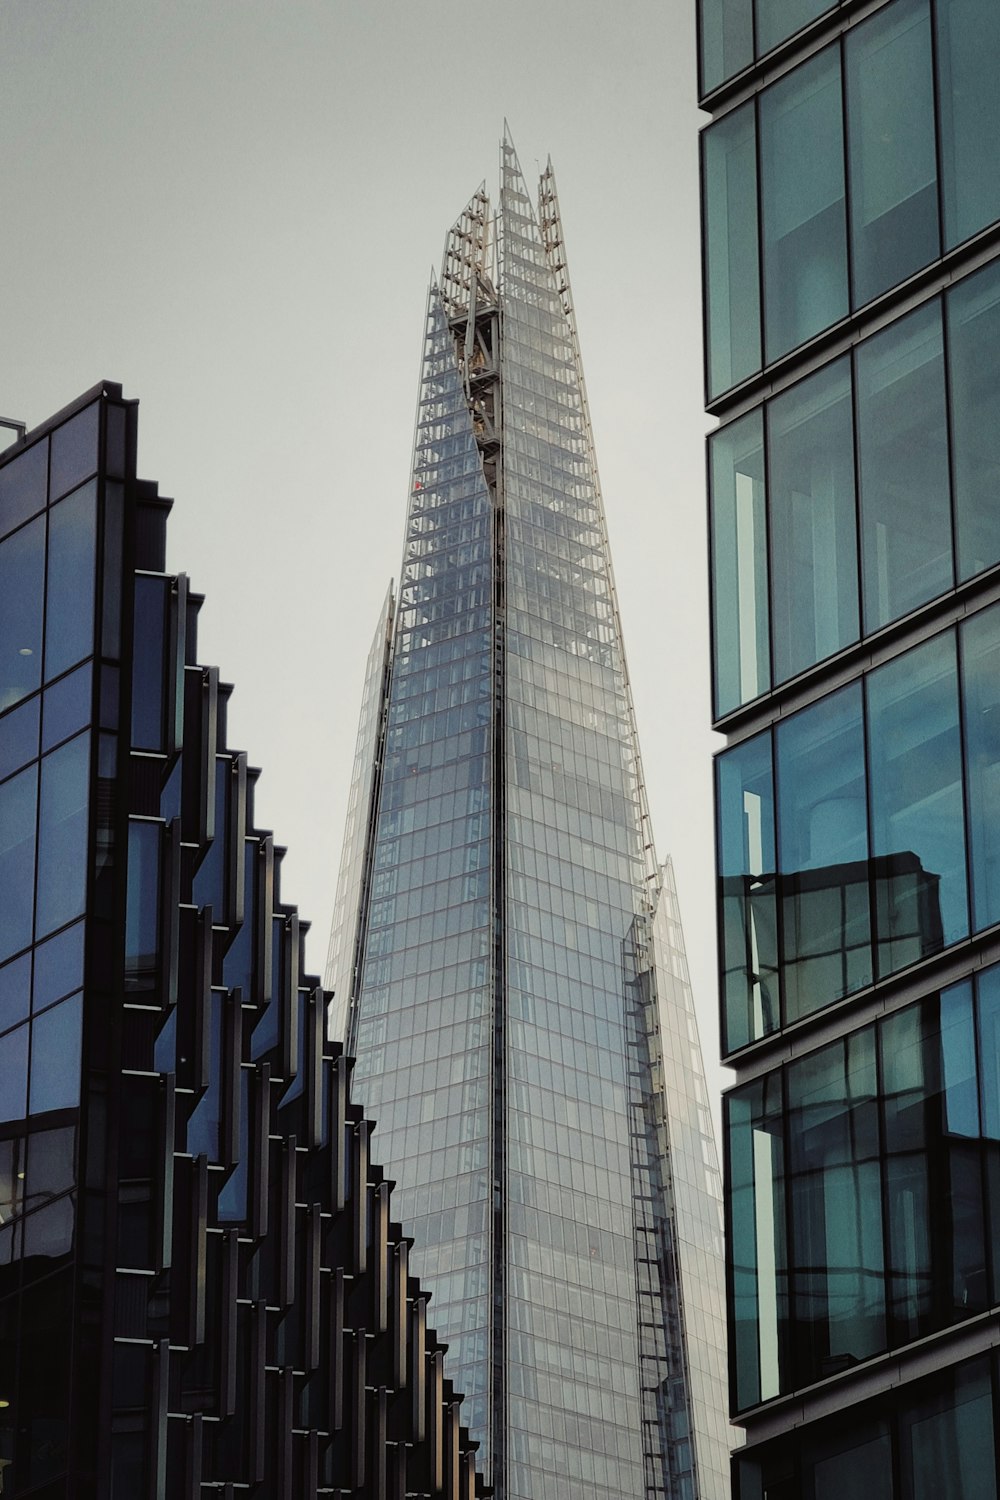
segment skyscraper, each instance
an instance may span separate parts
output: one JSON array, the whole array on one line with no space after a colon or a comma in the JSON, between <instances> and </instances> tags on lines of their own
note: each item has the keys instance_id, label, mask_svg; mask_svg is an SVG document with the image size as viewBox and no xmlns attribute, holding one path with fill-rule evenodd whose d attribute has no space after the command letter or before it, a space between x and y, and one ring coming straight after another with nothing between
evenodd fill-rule
<instances>
[{"instance_id":1,"label":"skyscraper","mask_svg":"<svg viewBox=\"0 0 1000 1500\"><path fill-rule=\"evenodd\" d=\"M1000 738L997 727L1000 650L1000 168L998 164L1000 11L992 0L890 0L883 4L701 0L701 96L715 117L703 137L708 405L723 423L709 440L715 722L730 738L716 764L722 1047L738 1078L726 1101L732 1409L748 1436L735 1468L739 1500L864 1494L867 1500L993 1500L997 1493L996 1400L1000 1335L1000 1029Z\"/></svg>"},{"instance_id":2,"label":"skyscraper","mask_svg":"<svg viewBox=\"0 0 1000 1500\"><path fill-rule=\"evenodd\" d=\"M726 1491L720 1224L715 1149L671 873L654 858L553 174L547 166L532 203L508 136L502 144L500 203L495 217L482 187L448 233L440 280L431 283L399 594L385 603L369 660L328 972L336 1030L357 1057L356 1088L379 1119L379 1155L397 1181L401 1216L423 1247L416 1255L456 1383L467 1392L485 1469L503 1500L722 1496Z\"/></svg>"}]
</instances>

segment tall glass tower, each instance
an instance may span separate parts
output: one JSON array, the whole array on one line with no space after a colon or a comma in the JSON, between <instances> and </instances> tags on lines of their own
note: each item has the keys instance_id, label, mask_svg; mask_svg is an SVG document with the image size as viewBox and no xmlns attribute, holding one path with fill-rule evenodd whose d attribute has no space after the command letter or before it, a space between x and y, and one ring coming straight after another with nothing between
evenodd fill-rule
<instances>
[{"instance_id":1,"label":"tall glass tower","mask_svg":"<svg viewBox=\"0 0 1000 1500\"><path fill-rule=\"evenodd\" d=\"M432 1293L435 1324L449 1342L448 1375L470 1395L468 1420L498 1498L722 1497L728 1494L719 1188L715 1149L672 877L653 852L552 167L531 202L509 137L503 140L499 211L480 188L447 235L441 279L431 284L399 596L386 600L369 661L328 973L335 1031L357 1057L355 1091L378 1120L377 1153L399 1185L394 1201L420 1245L411 1262Z\"/></svg>"}]
</instances>

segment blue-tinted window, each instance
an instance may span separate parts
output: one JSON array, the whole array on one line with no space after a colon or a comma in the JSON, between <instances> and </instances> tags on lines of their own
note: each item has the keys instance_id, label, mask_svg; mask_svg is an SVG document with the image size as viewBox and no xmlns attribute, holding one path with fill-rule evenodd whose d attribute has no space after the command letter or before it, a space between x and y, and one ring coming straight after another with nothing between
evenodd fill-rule
<instances>
[{"instance_id":1,"label":"blue-tinted window","mask_svg":"<svg viewBox=\"0 0 1000 1500\"><path fill-rule=\"evenodd\" d=\"M751 0L700 0L699 8L702 76L701 93L708 93L753 61L753 46Z\"/></svg>"},{"instance_id":2,"label":"blue-tinted window","mask_svg":"<svg viewBox=\"0 0 1000 1500\"><path fill-rule=\"evenodd\" d=\"M865 631L873 631L951 588L953 580L941 305L935 300L860 345L857 354L857 397L862 529L862 569Z\"/></svg>"},{"instance_id":3,"label":"blue-tinted window","mask_svg":"<svg viewBox=\"0 0 1000 1500\"><path fill-rule=\"evenodd\" d=\"M226 879L228 840L229 785L232 763L228 757L215 757L215 826L212 839L193 880L192 893L194 903L200 907L210 905L213 909L213 918L217 923L226 921Z\"/></svg>"},{"instance_id":4,"label":"blue-tinted window","mask_svg":"<svg viewBox=\"0 0 1000 1500\"><path fill-rule=\"evenodd\" d=\"M44 692L42 738L43 753L90 723L92 666L88 663L52 685Z\"/></svg>"},{"instance_id":5,"label":"blue-tinted window","mask_svg":"<svg viewBox=\"0 0 1000 1500\"><path fill-rule=\"evenodd\" d=\"M848 302L842 111L839 50L834 46L796 69L760 96L762 250L764 275L765 359L771 361L847 314Z\"/></svg>"},{"instance_id":6,"label":"blue-tinted window","mask_svg":"<svg viewBox=\"0 0 1000 1500\"><path fill-rule=\"evenodd\" d=\"M776 759L785 1023L792 1021L872 982L863 724L860 684L854 684L780 723L776 735Z\"/></svg>"},{"instance_id":7,"label":"blue-tinted window","mask_svg":"<svg viewBox=\"0 0 1000 1500\"><path fill-rule=\"evenodd\" d=\"M79 1103L82 1035L82 994L77 994L37 1016L32 1024L31 1059L31 1079L29 1109L32 1114L51 1110L76 1107Z\"/></svg>"},{"instance_id":8,"label":"blue-tinted window","mask_svg":"<svg viewBox=\"0 0 1000 1500\"><path fill-rule=\"evenodd\" d=\"M0 710L10 707L38 687L41 675L44 545L44 517L40 517L0 543Z\"/></svg>"},{"instance_id":9,"label":"blue-tinted window","mask_svg":"<svg viewBox=\"0 0 1000 1500\"><path fill-rule=\"evenodd\" d=\"M50 495L54 501L95 473L98 466L98 445L100 402L94 402L51 434L51 462Z\"/></svg>"},{"instance_id":10,"label":"blue-tinted window","mask_svg":"<svg viewBox=\"0 0 1000 1500\"><path fill-rule=\"evenodd\" d=\"M86 893L90 737L86 733L69 742L42 760L41 775L38 857L38 898L36 916L36 936L41 937L83 913Z\"/></svg>"},{"instance_id":11,"label":"blue-tinted window","mask_svg":"<svg viewBox=\"0 0 1000 1500\"><path fill-rule=\"evenodd\" d=\"M223 1007L227 996L213 989L210 999L208 1087L190 1116L187 1129L187 1150L193 1157L203 1153L212 1161L218 1161L220 1156L220 1122L222 1106L222 1053Z\"/></svg>"},{"instance_id":12,"label":"blue-tinted window","mask_svg":"<svg viewBox=\"0 0 1000 1500\"><path fill-rule=\"evenodd\" d=\"M24 1024L0 1038L0 1121L22 1118L26 1113L28 1062L28 1025Z\"/></svg>"},{"instance_id":13,"label":"blue-tinted window","mask_svg":"<svg viewBox=\"0 0 1000 1500\"><path fill-rule=\"evenodd\" d=\"M962 628L962 678L973 930L979 930L1000 920L1000 608L994 607L972 616Z\"/></svg>"},{"instance_id":14,"label":"blue-tinted window","mask_svg":"<svg viewBox=\"0 0 1000 1500\"><path fill-rule=\"evenodd\" d=\"M47 496L48 440L44 439L24 451L21 455L0 467L0 536L4 535L44 508Z\"/></svg>"},{"instance_id":15,"label":"blue-tinted window","mask_svg":"<svg viewBox=\"0 0 1000 1500\"><path fill-rule=\"evenodd\" d=\"M133 990L150 988L155 978L159 943L160 879L160 858L162 827L161 823L131 820L129 824L128 857L128 888L126 922L126 988Z\"/></svg>"},{"instance_id":16,"label":"blue-tinted window","mask_svg":"<svg viewBox=\"0 0 1000 1500\"><path fill-rule=\"evenodd\" d=\"M859 635L857 526L855 500L853 428L850 363L847 359L832 363L767 405L771 562L772 632L775 680L781 682L850 644Z\"/></svg>"},{"instance_id":17,"label":"blue-tinted window","mask_svg":"<svg viewBox=\"0 0 1000 1500\"><path fill-rule=\"evenodd\" d=\"M775 837L770 735L763 733L718 757L716 762L720 923L723 961L723 1026L725 1050L731 1051L777 1029L780 1023L775 884Z\"/></svg>"},{"instance_id":18,"label":"blue-tinted window","mask_svg":"<svg viewBox=\"0 0 1000 1500\"><path fill-rule=\"evenodd\" d=\"M10 711L0 721L0 779L4 778L38 756L40 699L36 696L17 708Z\"/></svg>"},{"instance_id":19,"label":"blue-tinted window","mask_svg":"<svg viewBox=\"0 0 1000 1500\"><path fill-rule=\"evenodd\" d=\"M768 631L767 540L761 416L759 410L713 434L710 445L711 465L711 542L712 546L716 716L722 715L765 692L770 685Z\"/></svg>"},{"instance_id":20,"label":"blue-tinted window","mask_svg":"<svg viewBox=\"0 0 1000 1500\"><path fill-rule=\"evenodd\" d=\"M756 0L757 38L757 53L761 56L800 30L811 21L831 9L836 0Z\"/></svg>"},{"instance_id":21,"label":"blue-tinted window","mask_svg":"<svg viewBox=\"0 0 1000 1500\"><path fill-rule=\"evenodd\" d=\"M0 785L0 891L4 892L0 906L0 960L29 945L31 939L34 887L38 766L33 765Z\"/></svg>"},{"instance_id":22,"label":"blue-tinted window","mask_svg":"<svg viewBox=\"0 0 1000 1500\"><path fill-rule=\"evenodd\" d=\"M85 923L79 922L36 947L34 957L33 1009L38 1011L83 985Z\"/></svg>"},{"instance_id":23,"label":"blue-tinted window","mask_svg":"<svg viewBox=\"0 0 1000 1500\"><path fill-rule=\"evenodd\" d=\"M164 749L165 718L164 691L167 614L170 579L139 575L135 579L134 651L132 685L132 744L135 748L158 751Z\"/></svg>"},{"instance_id":24,"label":"blue-tinted window","mask_svg":"<svg viewBox=\"0 0 1000 1500\"><path fill-rule=\"evenodd\" d=\"M893 286L935 258L940 252L929 9L928 0L896 0L871 19L848 33L845 43L853 264L853 302L858 307Z\"/></svg>"},{"instance_id":25,"label":"blue-tinted window","mask_svg":"<svg viewBox=\"0 0 1000 1500\"><path fill-rule=\"evenodd\" d=\"M952 452L958 571L959 579L967 579L1000 560L1000 273L1000 267L993 265L955 285L946 298Z\"/></svg>"},{"instance_id":26,"label":"blue-tinted window","mask_svg":"<svg viewBox=\"0 0 1000 1500\"><path fill-rule=\"evenodd\" d=\"M46 680L52 679L92 653L94 647L95 544L96 522L96 487L91 483L51 508L49 515L49 539L45 661Z\"/></svg>"},{"instance_id":27,"label":"blue-tinted window","mask_svg":"<svg viewBox=\"0 0 1000 1500\"><path fill-rule=\"evenodd\" d=\"M886 975L968 935L961 750L959 730L955 640L950 632L910 651L872 673L867 681L872 855L874 859L878 974Z\"/></svg>"},{"instance_id":28,"label":"blue-tinted window","mask_svg":"<svg viewBox=\"0 0 1000 1500\"><path fill-rule=\"evenodd\" d=\"M1000 9L993 0L936 0L937 65L939 80L940 121L945 248L950 248L1000 217L1000 155L995 148L1000 132L1000 93L997 89L996 60L1000 53Z\"/></svg>"},{"instance_id":29,"label":"blue-tinted window","mask_svg":"<svg viewBox=\"0 0 1000 1500\"><path fill-rule=\"evenodd\" d=\"M756 154L753 105L752 101L703 132L706 305L708 328L708 383L710 397L718 394L753 374L760 366L760 316L759 309Z\"/></svg>"},{"instance_id":30,"label":"blue-tinted window","mask_svg":"<svg viewBox=\"0 0 1000 1500\"><path fill-rule=\"evenodd\" d=\"M31 954L27 953L0 968L0 1030L6 1030L26 1018L29 1012L31 989Z\"/></svg>"}]
</instances>

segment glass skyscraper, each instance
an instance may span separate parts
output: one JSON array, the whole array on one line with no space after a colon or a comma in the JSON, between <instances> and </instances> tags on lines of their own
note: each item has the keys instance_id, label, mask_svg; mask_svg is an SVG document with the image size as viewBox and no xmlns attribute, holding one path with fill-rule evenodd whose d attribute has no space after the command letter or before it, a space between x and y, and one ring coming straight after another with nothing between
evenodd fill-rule
<instances>
[{"instance_id":1,"label":"glass skyscraper","mask_svg":"<svg viewBox=\"0 0 1000 1500\"><path fill-rule=\"evenodd\" d=\"M730 741L716 761L718 888L723 1049L738 1078L725 1103L732 1408L748 1439L735 1464L739 1500L817 1500L848 1493L874 1500L996 1500L1000 1265L1000 155L1000 9L993 0L808 0L701 0L700 97L715 118L702 134L708 407L722 422L709 441L714 717Z\"/></svg>"},{"instance_id":2,"label":"glass skyscraper","mask_svg":"<svg viewBox=\"0 0 1000 1500\"><path fill-rule=\"evenodd\" d=\"M498 211L480 188L447 236L441 278L430 287L401 580L381 613L369 661L327 979L335 994L332 1025L356 1057L355 1090L378 1121L377 1152L398 1185L394 1202L419 1244L411 1260L433 1295L433 1321L449 1345L447 1372L470 1398L462 1415L482 1445L481 1464L503 1500L723 1496L728 1493L719 1200L715 1149L672 877L654 858L552 168L542 173L536 202L529 197L510 139L503 140Z\"/></svg>"}]
</instances>

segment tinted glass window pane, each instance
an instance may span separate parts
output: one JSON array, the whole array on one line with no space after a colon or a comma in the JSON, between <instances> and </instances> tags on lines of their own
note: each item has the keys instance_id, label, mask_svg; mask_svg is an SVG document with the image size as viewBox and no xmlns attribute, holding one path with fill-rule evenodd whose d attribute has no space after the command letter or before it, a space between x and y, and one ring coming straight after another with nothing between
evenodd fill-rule
<instances>
[{"instance_id":1,"label":"tinted glass window pane","mask_svg":"<svg viewBox=\"0 0 1000 1500\"><path fill-rule=\"evenodd\" d=\"M775 1030L780 1024L776 926L774 816L770 735L761 734L721 756L716 760L719 843L719 893L723 964L723 1026L726 1050L730 1051Z\"/></svg>"},{"instance_id":2,"label":"tinted glass window pane","mask_svg":"<svg viewBox=\"0 0 1000 1500\"><path fill-rule=\"evenodd\" d=\"M0 721L0 780L38 756L38 727L40 699L35 697L7 714Z\"/></svg>"},{"instance_id":3,"label":"tinted glass window pane","mask_svg":"<svg viewBox=\"0 0 1000 1500\"><path fill-rule=\"evenodd\" d=\"M857 307L906 278L939 254L930 25L927 0L897 0L871 20L849 32L845 42L853 251L853 300Z\"/></svg>"},{"instance_id":4,"label":"tinted glass window pane","mask_svg":"<svg viewBox=\"0 0 1000 1500\"><path fill-rule=\"evenodd\" d=\"M164 747L164 678L169 580L157 577L138 576L135 580L135 608L132 721L132 743L137 748L161 751Z\"/></svg>"},{"instance_id":5,"label":"tinted glass window pane","mask_svg":"<svg viewBox=\"0 0 1000 1500\"><path fill-rule=\"evenodd\" d=\"M785 1022L793 1021L872 981L863 727L860 684L855 684L778 725L776 755Z\"/></svg>"},{"instance_id":6,"label":"tinted glass window pane","mask_svg":"<svg viewBox=\"0 0 1000 1500\"><path fill-rule=\"evenodd\" d=\"M92 483L64 500L50 510L45 662L47 680L57 676L93 652L94 625L96 488Z\"/></svg>"},{"instance_id":7,"label":"tinted glass window pane","mask_svg":"<svg viewBox=\"0 0 1000 1500\"><path fill-rule=\"evenodd\" d=\"M839 50L831 47L762 94L760 102L762 235L764 268L765 356L769 362L847 314L848 305L842 115Z\"/></svg>"},{"instance_id":8,"label":"tinted glass window pane","mask_svg":"<svg viewBox=\"0 0 1000 1500\"><path fill-rule=\"evenodd\" d=\"M1000 217L1000 158L994 146L1000 135L1000 95L996 87L996 59L1000 54L1000 9L993 0L937 0L936 9L945 244L948 249Z\"/></svg>"},{"instance_id":9,"label":"tinted glass window pane","mask_svg":"<svg viewBox=\"0 0 1000 1500\"><path fill-rule=\"evenodd\" d=\"M730 1229L728 1248L732 1269L734 1334L732 1351L738 1410L779 1394L788 1381L783 1357L787 1316L787 1261L780 1075L774 1074L730 1095L726 1102Z\"/></svg>"},{"instance_id":10,"label":"tinted glass window pane","mask_svg":"<svg viewBox=\"0 0 1000 1500\"><path fill-rule=\"evenodd\" d=\"M707 93L751 63L753 46L751 6L750 0L700 0L699 11L700 22L702 77L701 93Z\"/></svg>"},{"instance_id":11,"label":"tinted glass window pane","mask_svg":"<svg viewBox=\"0 0 1000 1500\"><path fill-rule=\"evenodd\" d=\"M159 943L159 900L161 824L130 820L128 852L128 888L126 930L126 988L131 989L149 989L154 983Z\"/></svg>"},{"instance_id":12,"label":"tinted glass window pane","mask_svg":"<svg viewBox=\"0 0 1000 1500\"><path fill-rule=\"evenodd\" d=\"M767 609L767 547L761 415L758 411L720 430L711 437L711 505L716 712L719 716L765 692L770 684Z\"/></svg>"},{"instance_id":13,"label":"tinted glass window pane","mask_svg":"<svg viewBox=\"0 0 1000 1500\"><path fill-rule=\"evenodd\" d=\"M82 995L78 994L37 1016L32 1025L30 1112L34 1114L50 1110L75 1107L79 1104L82 1027Z\"/></svg>"},{"instance_id":14,"label":"tinted glass window pane","mask_svg":"<svg viewBox=\"0 0 1000 1500\"><path fill-rule=\"evenodd\" d=\"M957 284L946 298L952 432L952 453L959 577L965 580L1000 560L1000 267L993 266Z\"/></svg>"},{"instance_id":15,"label":"tinted glass window pane","mask_svg":"<svg viewBox=\"0 0 1000 1500\"><path fill-rule=\"evenodd\" d=\"M10 707L38 687L41 673L44 543L44 517L40 517L0 544L0 710Z\"/></svg>"},{"instance_id":16,"label":"tinted glass window pane","mask_svg":"<svg viewBox=\"0 0 1000 1500\"><path fill-rule=\"evenodd\" d=\"M84 909L87 867L89 735L81 735L42 760L40 805L36 936L40 937L82 914Z\"/></svg>"},{"instance_id":17,"label":"tinted glass window pane","mask_svg":"<svg viewBox=\"0 0 1000 1500\"><path fill-rule=\"evenodd\" d=\"M34 961L33 1010L39 1010L82 986L84 961L84 924L80 922L36 947Z\"/></svg>"},{"instance_id":18,"label":"tinted glass window pane","mask_svg":"<svg viewBox=\"0 0 1000 1500\"><path fill-rule=\"evenodd\" d=\"M44 439L26 450L19 456L0 467L0 536L4 535L29 517L40 511L46 505L47 491L48 440Z\"/></svg>"},{"instance_id":19,"label":"tinted glass window pane","mask_svg":"<svg viewBox=\"0 0 1000 1500\"><path fill-rule=\"evenodd\" d=\"M702 133L703 145L706 279L706 305L708 325L708 380L710 397L718 394L753 374L760 366L760 348L756 184L756 155L752 101Z\"/></svg>"},{"instance_id":20,"label":"tinted glass window pane","mask_svg":"<svg viewBox=\"0 0 1000 1500\"><path fill-rule=\"evenodd\" d=\"M23 1025L0 1038L0 1121L22 1118L26 1113L28 1046L28 1025Z\"/></svg>"},{"instance_id":21,"label":"tinted glass window pane","mask_svg":"<svg viewBox=\"0 0 1000 1500\"><path fill-rule=\"evenodd\" d=\"M995 1500L996 1490L992 1399L989 1366L985 1359L962 1365L942 1378L939 1389L902 1412L900 1420L900 1446L903 1493L915 1500L981 1500Z\"/></svg>"},{"instance_id":22,"label":"tinted glass window pane","mask_svg":"<svg viewBox=\"0 0 1000 1500\"><path fill-rule=\"evenodd\" d=\"M801 29L811 21L833 7L830 0L756 0L757 30L757 45L758 55L762 55Z\"/></svg>"},{"instance_id":23,"label":"tinted glass window pane","mask_svg":"<svg viewBox=\"0 0 1000 1500\"><path fill-rule=\"evenodd\" d=\"M100 404L95 402L53 432L51 436L52 453L50 495L52 499L57 499L92 475L98 467L98 427Z\"/></svg>"},{"instance_id":24,"label":"tinted glass window pane","mask_svg":"<svg viewBox=\"0 0 1000 1500\"><path fill-rule=\"evenodd\" d=\"M857 639L859 631L857 529L855 503L853 426L849 360L843 360L825 368L768 405L769 498L771 521L771 609L775 678L780 683Z\"/></svg>"},{"instance_id":25,"label":"tinted glass window pane","mask_svg":"<svg viewBox=\"0 0 1000 1500\"><path fill-rule=\"evenodd\" d=\"M5 1030L27 1017L30 1006L31 978L31 956L29 952L0 968L0 1030Z\"/></svg>"},{"instance_id":26,"label":"tinted glass window pane","mask_svg":"<svg viewBox=\"0 0 1000 1500\"><path fill-rule=\"evenodd\" d=\"M964 820L954 636L947 634L909 652L871 674L868 680L869 759L871 770L872 854L875 860L878 973L884 976L967 935Z\"/></svg>"},{"instance_id":27,"label":"tinted glass window pane","mask_svg":"<svg viewBox=\"0 0 1000 1500\"><path fill-rule=\"evenodd\" d=\"M962 628L962 666L970 856L973 929L978 930L1000 920L1000 608L994 607L972 617Z\"/></svg>"},{"instance_id":28,"label":"tinted glass window pane","mask_svg":"<svg viewBox=\"0 0 1000 1500\"><path fill-rule=\"evenodd\" d=\"M42 745L43 753L88 724L91 717L91 667L88 663L47 689L44 695Z\"/></svg>"},{"instance_id":29,"label":"tinted glass window pane","mask_svg":"<svg viewBox=\"0 0 1000 1500\"><path fill-rule=\"evenodd\" d=\"M849 1497L862 1497L866 1500L894 1500L892 1472L892 1445L888 1421L864 1422L855 1420L848 1431L840 1431L832 1438L806 1432L802 1465L807 1488L803 1492L812 1500L845 1500Z\"/></svg>"},{"instance_id":30,"label":"tinted glass window pane","mask_svg":"<svg viewBox=\"0 0 1000 1500\"><path fill-rule=\"evenodd\" d=\"M0 891L4 892L0 906L0 960L30 944L33 903L38 767L34 765L0 785Z\"/></svg>"},{"instance_id":31,"label":"tinted glass window pane","mask_svg":"<svg viewBox=\"0 0 1000 1500\"><path fill-rule=\"evenodd\" d=\"M858 346L857 361L858 435L860 462L864 620L866 632L875 630L949 589L953 582L946 422L940 305L935 301Z\"/></svg>"}]
</instances>

